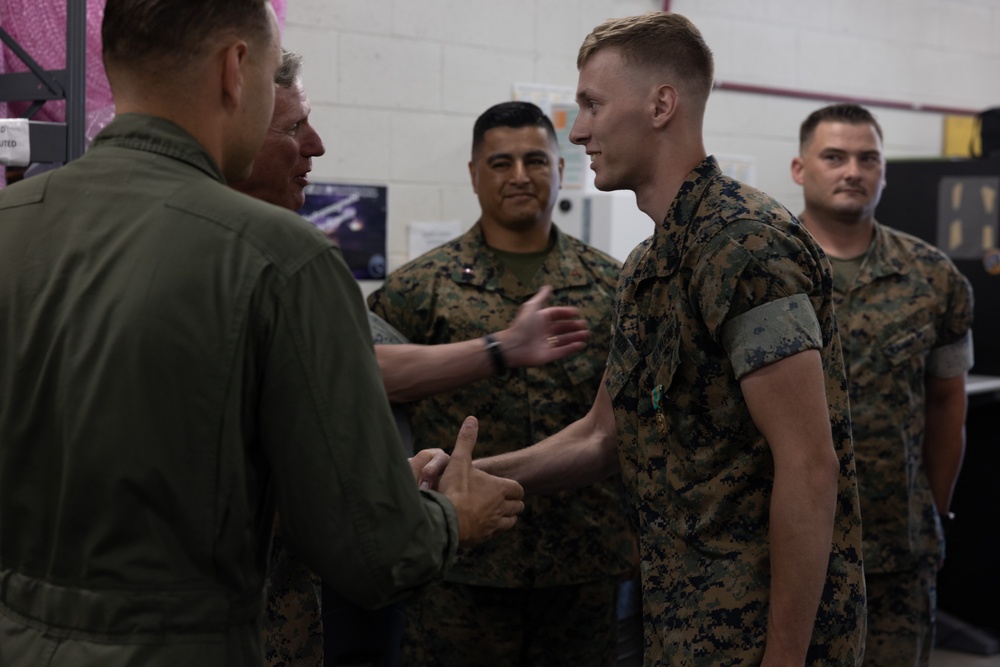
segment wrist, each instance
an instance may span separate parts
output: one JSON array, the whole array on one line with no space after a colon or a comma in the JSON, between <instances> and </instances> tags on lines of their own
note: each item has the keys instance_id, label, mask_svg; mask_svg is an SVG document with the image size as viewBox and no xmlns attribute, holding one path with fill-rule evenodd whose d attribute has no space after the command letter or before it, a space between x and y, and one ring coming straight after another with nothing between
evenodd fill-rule
<instances>
[{"instance_id":1,"label":"wrist","mask_svg":"<svg viewBox=\"0 0 1000 667\"><path fill-rule=\"evenodd\" d=\"M955 513L950 511L938 512L939 519L944 536L948 536L950 533L954 524L956 517Z\"/></svg>"},{"instance_id":2,"label":"wrist","mask_svg":"<svg viewBox=\"0 0 1000 667\"><path fill-rule=\"evenodd\" d=\"M498 376L505 376L509 367L500 342L494 333L484 335L484 344L494 370L494 374Z\"/></svg>"}]
</instances>

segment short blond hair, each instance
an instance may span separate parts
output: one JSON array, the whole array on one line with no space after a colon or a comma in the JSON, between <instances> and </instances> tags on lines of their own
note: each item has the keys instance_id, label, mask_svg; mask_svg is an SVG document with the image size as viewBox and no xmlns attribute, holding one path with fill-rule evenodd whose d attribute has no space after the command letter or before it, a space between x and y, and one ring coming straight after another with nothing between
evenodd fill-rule
<instances>
[{"instance_id":1,"label":"short blond hair","mask_svg":"<svg viewBox=\"0 0 1000 667\"><path fill-rule=\"evenodd\" d=\"M714 77L714 58L697 27L687 17L671 12L650 12L642 15L609 19L594 28L581 45L576 65L580 68L598 51L607 48L616 48L623 64L654 70L667 70L685 84L691 92L706 100L712 88Z\"/></svg>"}]
</instances>

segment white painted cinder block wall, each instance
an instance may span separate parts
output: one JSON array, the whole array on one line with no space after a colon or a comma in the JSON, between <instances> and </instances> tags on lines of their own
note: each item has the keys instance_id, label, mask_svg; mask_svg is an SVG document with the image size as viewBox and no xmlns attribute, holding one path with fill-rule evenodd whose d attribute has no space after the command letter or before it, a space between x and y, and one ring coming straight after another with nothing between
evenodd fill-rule
<instances>
[{"instance_id":1,"label":"white painted cinder block wall","mask_svg":"<svg viewBox=\"0 0 1000 667\"><path fill-rule=\"evenodd\" d=\"M306 57L304 77L313 108L313 123L325 140L328 154L314 161L313 180L388 185L388 269L395 269L407 259L407 231L410 221L460 220L470 226L479 214L467 172L473 121L488 106L511 98L513 83L576 86L575 56L581 40L603 19L662 9L661 0L289 0L283 42ZM716 57L716 81L959 109L980 109L1000 105L1000 0L672 0L670 8L698 24ZM824 101L716 90L709 103L705 131L708 152L755 158L758 185L798 213L802 196L789 177L788 165L797 148L798 123ZM887 157L940 155L943 138L942 114L871 107L885 129Z\"/></svg>"}]
</instances>

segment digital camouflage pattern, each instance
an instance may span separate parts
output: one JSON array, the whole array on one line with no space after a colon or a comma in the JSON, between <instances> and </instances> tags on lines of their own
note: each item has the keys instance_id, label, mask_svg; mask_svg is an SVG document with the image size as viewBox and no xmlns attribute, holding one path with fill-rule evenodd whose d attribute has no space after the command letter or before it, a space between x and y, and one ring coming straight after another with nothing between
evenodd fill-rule
<instances>
[{"instance_id":1,"label":"digital camouflage pattern","mask_svg":"<svg viewBox=\"0 0 1000 667\"><path fill-rule=\"evenodd\" d=\"M714 158L709 157L690 174L657 232L632 252L623 270L616 305L615 335L608 370L608 385L616 415L623 480L639 526L647 665L757 665L762 659L767 626L770 568L768 533L773 460L767 443L752 422L738 380L750 371L806 349L821 350L833 436L841 470L830 564L809 654L810 665L857 665L863 654L865 595L861 556L861 521L856 486L844 368L833 314L830 268L810 235L780 204L762 193L722 175Z\"/></svg>"},{"instance_id":2,"label":"digital camouflage pattern","mask_svg":"<svg viewBox=\"0 0 1000 667\"><path fill-rule=\"evenodd\" d=\"M511 369L506 376L487 379L408 405L408 412L417 450L430 447L452 448L458 426L468 414L479 418L479 434L474 457L486 457L523 448L556 433L588 412L601 385L610 337L614 291L620 267L612 258L554 229L554 245L531 284L522 284L488 248L478 222L467 233L390 273L383 287L369 296L369 307L415 344L440 344L475 339L507 327L520 305L546 284L554 288L548 305L575 306L590 325L591 337L584 352L542 367ZM631 533L623 510L619 483L613 479L576 491L528 498L515 527L477 547L459 550L457 559L444 575L447 581L475 586L526 589L572 585L620 576L629 569L632 555ZM607 602L612 611L588 629L593 634L613 632L614 595ZM418 605L434 605L434 588L407 607L419 618ZM417 634L411 621L404 648L409 656L415 656ZM447 633L444 624L425 635ZM442 611L442 624L455 610ZM554 634L545 641L561 641Z\"/></svg>"},{"instance_id":3,"label":"digital camouflage pattern","mask_svg":"<svg viewBox=\"0 0 1000 667\"><path fill-rule=\"evenodd\" d=\"M956 377L972 368L971 332L973 300L970 284L940 250L918 238L876 223L873 242L852 282L834 272L834 300L847 371L863 523L863 549L868 588L868 627L865 662L872 665L893 664L928 665L934 632L933 618L936 596L936 562L944 556L945 546L937 510L924 465L925 395L926 377Z\"/></svg>"},{"instance_id":4,"label":"digital camouflage pattern","mask_svg":"<svg viewBox=\"0 0 1000 667\"><path fill-rule=\"evenodd\" d=\"M876 223L874 241L852 285L834 281L834 301L847 371L863 526L865 572L889 572L909 570L931 557L944 556L944 546L937 512L923 462L925 414L925 377L956 377L972 367L971 328L973 300L970 284L940 250L912 236Z\"/></svg>"},{"instance_id":5,"label":"digital camouflage pattern","mask_svg":"<svg viewBox=\"0 0 1000 667\"><path fill-rule=\"evenodd\" d=\"M269 667L323 667L323 631L320 612L320 579L304 564L290 555L283 543L279 533L273 539L268 573L267 598L263 619L263 633L265 664Z\"/></svg>"},{"instance_id":6,"label":"digital camouflage pattern","mask_svg":"<svg viewBox=\"0 0 1000 667\"><path fill-rule=\"evenodd\" d=\"M407 607L415 626L421 628L443 628L442 632L428 632L417 645L407 644L405 667L596 667L607 667L615 664L616 644L614 633L594 633L595 618L603 628L615 625L615 607L607 602L615 597L618 581L606 578L592 583L529 589L478 587L445 582L433 587L431 599Z\"/></svg>"},{"instance_id":7,"label":"digital camouflage pattern","mask_svg":"<svg viewBox=\"0 0 1000 667\"><path fill-rule=\"evenodd\" d=\"M548 305L576 306L591 328L591 336L584 352L541 367L511 369L506 377L493 377L407 405L416 450L438 446L450 452L460 423L470 414L479 418L479 434L474 454L478 459L524 448L555 433L588 413L601 382L609 345L614 292L620 268L613 258L557 231L555 245L530 285L521 284L490 251L477 222L468 232L395 270L368 299L370 308L415 344L442 344L474 339L507 327L521 304L546 284L554 288ZM578 491L529 498L515 527L477 547L462 550L446 574L447 580L477 585L514 588L562 585L590 581L627 571L631 552L630 534L614 479Z\"/></svg>"},{"instance_id":8,"label":"digital camouflage pattern","mask_svg":"<svg viewBox=\"0 0 1000 667\"><path fill-rule=\"evenodd\" d=\"M904 572L880 573L866 573L866 584L868 595L868 631L865 647L865 664L876 667L898 665L929 666L934 642L934 621L936 605L936 559L926 561L915 568Z\"/></svg>"}]
</instances>

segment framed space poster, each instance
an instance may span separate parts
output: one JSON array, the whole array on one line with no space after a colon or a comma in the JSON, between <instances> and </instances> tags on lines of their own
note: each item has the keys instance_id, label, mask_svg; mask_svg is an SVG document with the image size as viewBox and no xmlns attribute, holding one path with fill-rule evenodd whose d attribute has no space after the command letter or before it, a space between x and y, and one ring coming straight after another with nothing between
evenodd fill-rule
<instances>
[{"instance_id":1,"label":"framed space poster","mask_svg":"<svg viewBox=\"0 0 1000 667\"><path fill-rule=\"evenodd\" d=\"M387 190L386 186L321 183L310 183L305 190L305 202L299 213L318 228L339 246L355 280L379 280L385 277L386 267L386 244Z\"/></svg>"}]
</instances>

